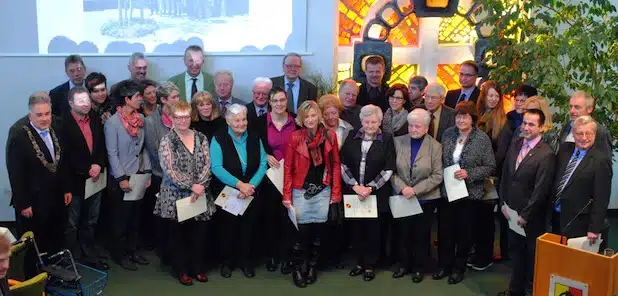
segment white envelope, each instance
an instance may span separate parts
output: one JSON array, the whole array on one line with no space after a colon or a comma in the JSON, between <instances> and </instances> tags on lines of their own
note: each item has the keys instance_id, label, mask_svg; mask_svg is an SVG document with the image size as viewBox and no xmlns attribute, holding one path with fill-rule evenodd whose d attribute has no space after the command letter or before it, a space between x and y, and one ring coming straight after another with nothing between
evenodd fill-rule
<instances>
[{"instance_id":1,"label":"white envelope","mask_svg":"<svg viewBox=\"0 0 618 296\"><path fill-rule=\"evenodd\" d=\"M87 199L97 193L106 188L107 184L107 176L106 169L103 169L100 173L98 180L95 183L92 178L88 178L85 183L85 192L84 199Z\"/></svg>"},{"instance_id":2,"label":"white envelope","mask_svg":"<svg viewBox=\"0 0 618 296\"><path fill-rule=\"evenodd\" d=\"M454 164L454 165L444 168L443 178L444 184L449 202L452 202L469 196L469 194L464 180L460 180L456 179L454 175L457 170L461 169L459 164Z\"/></svg>"},{"instance_id":3,"label":"white envelope","mask_svg":"<svg viewBox=\"0 0 618 296\"><path fill-rule=\"evenodd\" d=\"M519 215L518 213L507 205L506 204L507 209L507 213L509 217L508 224L509 224L509 228L518 234L525 237L526 235L524 228L518 225L517 222Z\"/></svg>"},{"instance_id":4,"label":"white envelope","mask_svg":"<svg viewBox=\"0 0 618 296\"><path fill-rule=\"evenodd\" d=\"M587 235L583 237L580 237L568 239L567 242L567 246L578 249L594 253L598 253L600 249L600 246L603 241L601 237L595 241L595 243L591 245L589 242Z\"/></svg>"},{"instance_id":5,"label":"white envelope","mask_svg":"<svg viewBox=\"0 0 618 296\"><path fill-rule=\"evenodd\" d=\"M176 206L177 212L178 222L182 222L189 219L193 218L207 211L207 202L206 197L207 196L203 195L193 202L191 202L191 196L184 198L180 199L176 201Z\"/></svg>"},{"instance_id":6,"label":"white envelope","mask_svg":"<svg viewBox=\"0 0 618 296\"><path fill-rule=\"evenodd\" d=\"M279 160L280 167L277 169L272 167L267 170L266 174L267 176L279 191L282 195L283 194L283 190L284 170L284 159Z\"/></svg>"},{"instance_id":7,"label":"white envelope","mask_svg":"<svg viewBox=\"0 0 618 296\"><path fill-rule=\"evenodd\" d=\"M389 197L389 205L394 219L405 217L417 215L423 213L420 203L416 197L409 199L402 195L397 195Z\"/></svg>"},{"instance_id":8,"label":"white envelope","mask_svg":"<svg viewBox=\"0 0 618 296\"><path fill-rule=\"evenodd\" d=\"M129 192L125 192L123 200L126 201L138 201L143 199L146 189L146 185L147 181L151 178L151 173L145 174L135 174L131 175L129 180L129 184L132 190Z\"/></svg>"},{"instance_id":9,"label":"white envelope","mask_svg":"<svg viewBox=\"0 0 618 296\"><path fill-rule=\"evenodd\" d=\"M367 197L364 201L360 201L358 195L343 195L344 203L344 216L347 218L378 218L377 199L376 195L371 195Z\"/></svg>"},{"instance_id":10,"label":"white envelope","mask_svg":"<svg viewBox=\"0 0 618 296\"><path fill-rule=\"evenodd\" d=\"M220 206L224 210L236 216L243 215L246 210L253 199L253 197L247 197L243 199L238 198L240 191L236 189L229 186L226 186L221 192L215 201L215 204Z\"/></svg>"}]
</instances>

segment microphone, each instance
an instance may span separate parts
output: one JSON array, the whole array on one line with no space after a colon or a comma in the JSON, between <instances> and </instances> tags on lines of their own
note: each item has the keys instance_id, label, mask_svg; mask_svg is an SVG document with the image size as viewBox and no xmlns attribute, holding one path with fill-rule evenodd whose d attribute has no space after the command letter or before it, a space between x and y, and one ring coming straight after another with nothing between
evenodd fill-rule
<instances>
[{"instance_id":1,"label":"microphone","mask_svg":"<svg viewBox=\"0 0 618 296\"><path fill-rule=\"evenodd\" d=\"M593 199L589 199L589 200L584 207L582 207L578 213L570 220L560 232L560 236L561 244L567 245L567 239L565 235L566 232L574 221L578 218L581 214L593 201ZM565 239L563 243L563 238Z\"/></svg>"}]
</instances>

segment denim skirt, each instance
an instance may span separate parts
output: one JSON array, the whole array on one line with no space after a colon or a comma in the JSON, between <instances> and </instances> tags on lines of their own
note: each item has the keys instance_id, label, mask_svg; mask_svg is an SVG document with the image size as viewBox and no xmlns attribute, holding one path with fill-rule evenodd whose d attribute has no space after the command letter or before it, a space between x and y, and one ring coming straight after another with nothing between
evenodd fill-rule
<instances>
[{"instance_id":1,"label":"denim skirt","mask_svg":"<svg viewBox=\"0 0 618 296\"><path fill-rule=\"evenodd\" d=\"M324 188L322 191L309 199L305 199L304 195L305 191L304 189L293 189L292 195L293 201L293 205L296 211L298 218L298 224L323 223L327 221L330 202L331 189L330 186Z\"/></svg>"}]
</instances>

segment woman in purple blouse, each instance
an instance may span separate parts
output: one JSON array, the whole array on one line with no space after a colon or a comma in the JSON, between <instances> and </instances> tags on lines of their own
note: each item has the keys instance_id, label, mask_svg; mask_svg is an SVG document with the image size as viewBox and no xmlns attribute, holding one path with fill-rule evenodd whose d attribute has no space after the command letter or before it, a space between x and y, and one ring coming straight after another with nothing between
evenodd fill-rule
<instances>
[{"instance_id":1,"label":"woman in purple blouse","mask_svg":"<svg viewBox=\"0 0 618 296\"><path fill-rule=\"evenodd\" d=\"M287 217L287 213L281 202L282 195L267 177L260 186L263 193L261 205L262 209L261 228L264 242L263 249L267 258L266 266L268 271L274 271L278 268L279 262L283 261L281 268L282 274L288 274L292 272L287 246L291 245L288 239L294 232L293 226ZM281 168L280 162L283 158L285 149L292 133L300 128L294 122L296 115L287 111L287 92L282 88L274 86L269 95L269 112L264 116L257 118L252 127L262 140L267 156L269 167L274 168Z\"/></svg>"}]
</instances>

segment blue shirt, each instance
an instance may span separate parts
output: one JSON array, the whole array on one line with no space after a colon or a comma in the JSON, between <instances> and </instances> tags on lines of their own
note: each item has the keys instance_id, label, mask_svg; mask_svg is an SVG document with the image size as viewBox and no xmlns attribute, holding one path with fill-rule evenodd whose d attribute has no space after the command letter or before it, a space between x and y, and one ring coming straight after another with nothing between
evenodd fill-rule
<instances>
[{"instance_id":1,"label":"blue shirt","mask_svg":"<svg viewBox=\"0 0 618 296\"><path fill-rule=\"evenodd\" d=\"M570 180L577 167L581 162L585 155L587 154L588 150L581 150L576 147L574 150L572 155L571 158L575 157L576 154L579 150L579 153L576 164L574 168L569 175L566 184L565 182L565 186L567 185ZM555 211L560 212L561 210L560 203L558 203L555 207Z\"/></svg>"},{"instance_id":2,"label":"blue shirt","mask_svg":"<svg viewBox=\"0 0 618 296\"><path fill-rule=\"evenodd\" d=\"M414 162L422 144L424 139L424 137L419 138L421 139L415 139L411 138L410 141L410 148L411 146L410 155L411 153L410 164L411 170L410 175L412 175L412 169L414 165ZM430 200L419 200L419 204L424 204L432 201Z\"/></svg>"},{"instance_id":3,"label":"blue shirt","mask_svg":"<svg viewBox=\"0 0 618 296\"><path fill-rule=\"evenodd\" d=\"M72 89L78 85L73 84L73 83L70 79L69 81L69 89ZM84 87L83 83L84 85L83 81L82 83L83 84L78 86Z\"/></svg>"},{"instance_id":4,"label":"blue shirt","mask_svg":"<svg viewBox=\"0 0 618 296\"><path fill-rule=\"evenodd\" d=\"M221 146L217 141L215 137L213 137L210 145L211 167L213 173L220 181L229 186L235 188L239 179L227 171L223 166L223 158ZM260 139L260 163L258 169L251 179L249 183L255 187L259 185L265 175L267 168L267 162L266 153ZM228 126L228 133L231 137L236 147L237 153L241 159L246 160L247 158L246 146L247 140L247 131L239 138L241 139L236 138L231 128ZM246 171L246 161L240 161L243 173Z\"/></svg>"},{"instance_id":5,"label":"blue shirt","mask_svg":"<svg viewBox=\"0 0 618 296\"><path fill-rule=\"evenodd\" d=\"M300 89L300 80L298 77L292 84L292 90L294 102L294 114L298 108L298 104ZM287 92L289 80L284 75L284 88L286 92Z\"/></svg>"}]
</instances>

